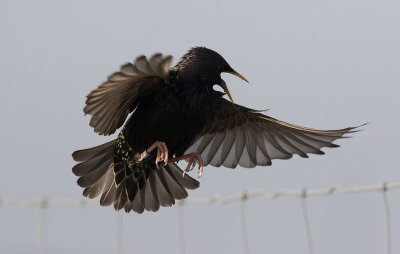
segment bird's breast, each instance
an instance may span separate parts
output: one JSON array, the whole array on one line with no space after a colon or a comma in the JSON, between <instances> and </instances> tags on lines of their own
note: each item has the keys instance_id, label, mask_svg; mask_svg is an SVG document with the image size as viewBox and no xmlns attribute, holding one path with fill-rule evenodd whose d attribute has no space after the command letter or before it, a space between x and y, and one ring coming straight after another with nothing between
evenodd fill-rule
<instances>
[{"instance_id":1,"label":"bird's breast","mask_svg":"<svg viewBox=\"0 0 400 254\"><path fill-rule=\"evenodd\" d=\"M164 93L144 100L140 103L126 124L124 131L129 143L136 151L140 152L146 149L156 141L161 141L166 142L168 148L171 154L182 155L193 142L203 128L213 117L215 113L212 106L205 104L198 106L193 106L190 101L183 100L179 95Z\"/></svg>"}]
</instances>

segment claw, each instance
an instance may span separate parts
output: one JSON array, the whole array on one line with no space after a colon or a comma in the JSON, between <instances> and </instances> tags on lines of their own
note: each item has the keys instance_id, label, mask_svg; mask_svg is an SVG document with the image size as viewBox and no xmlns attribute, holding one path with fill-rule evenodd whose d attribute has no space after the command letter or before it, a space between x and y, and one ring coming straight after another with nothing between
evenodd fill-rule
<instances>
[{"instance_id":1,"label":"claw","mask_svg":"<svg viewBox=\"0 0 400 254\"><path fill-rule=\"evenodd\" d=\"M198 178L200 178L202 176L203 170L203 166L199 166Z\"/></svg>"},{"instance_id":2,"label":"claw","mask_svg":"<svg viewBox=\"0 0 400 254\"><path fill-rule=\"evenodd\" d=\"M186 173L190 172L194 167L195 165L195 163L191 158L186 168L183 172L183 177L184 177Z\"/></svg>"},{"instance_id":3,"label":"claw","mask_svg":"<svg viewBox=\"0 0 400 254\"><path fill-rule=\"evenodd\" d=\"M168 161L168 157L169 157L168 153L168 149L165 143L165 142L156 141L156 142L147 149L146 152L149 153L156 148L158 149L157 152L157 156L155 162L157 169L159 168L158 165L159 162L164 162L164 165L167 165Z\"/></svg>"},{"instance_id":4,"label":"claw","mask_svg":"<svg viewBox=\"0 0 400 254\"><path fill-rule=\"evenodd\" d=\"M204 163L200 155L198 154L197 158L199 161L199 168L198 177L199 179L202 175L204 166Z\"/></svg>"},{"instance_id":5,"label":"claw","mask_svg":"<svg viewBox=\"0 0 400 254\"><path fill-rule=\"evenodd\" d=\"M159 159L157 156L155 163L157 169L159 169L158 162L159 164Z\"/></svg>"},{"instance_id":6,"label":"claw","mask_svg":"<svg viewBox=\"0 0 400 254\"><path fill-rule=\"evenodd\" d=\"M202 159L200 154L192 153L190 154L188 154L181 156L180 157L171 159L170 162L176 162L185 159L189 159L188 165L187 165L186 169L185 169L182 174L184 178L185 174L194 169L197 163L199 164L199 173L198 178L200 178L203 172L204 163Z\"/></svg>"}]
</instances>

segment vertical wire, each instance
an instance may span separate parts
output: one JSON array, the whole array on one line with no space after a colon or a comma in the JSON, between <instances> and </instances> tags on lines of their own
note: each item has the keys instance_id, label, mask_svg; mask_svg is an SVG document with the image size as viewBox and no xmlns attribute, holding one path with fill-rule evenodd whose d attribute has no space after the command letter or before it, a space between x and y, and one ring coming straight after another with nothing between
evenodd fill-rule
<instances>
[{"instance_id":1,"label":"vertical wire","mask_svg":"<svg viewBox=\"0 0 400 254\"><path fill-rule=\"evenodd\" d=\"M47 254L48 252L47 245L47 241L46 222L46 212L45 210L47 206L47 201L43 199L40 203L38 207L38 211L39 235L39 249L41 254Z\"/></svg>"},{"instance_id":2,"label":"vertical wire","mask_svg":"<svg viewBox=\"0 0 400 254\"><path fill-rule=\"evenodd\" d=\"M248 246L247 231L246 222L245 205L245 201L247 198L247 196L244 192L239 202L240 206L240 216L241 232L242 244L243 254L248 254Z\"/></svg>"},{"instance_id":3,"label":"vertical wire","mask_svg":"<svg viewBox=\"0 0 400 254\"><path fill-rule=\"evenodd\" d=\"M390 217L390 210L389 203L387 195L387 188L386 183L383 183L382 194L385 212L385 230L386 248L386 254L391 254L391 236Z\"/></svg>"},{"instance_id":4,"label":"vertical wire","mask_svg":"<svg viewBox=\"0 0 400 254\"><path fill-rule=\"evenodd\" d=\"M309 254L313 254L313 250L311 232L309 218L307 210L306 201L305 202L306 195L306 191L304 188L302 195L299 197L301 205L303 218L304 226L306 237L307 253Z\"/></svg>"},{"instance_id":5,"label":"vertical wire","mask_svg":"<svg viewBox=\"0 0 400 254\"><path fill-rule=\"evenodd\" d=\"M183 207L184 201L178 201L177 204L177 231L179 254L184 254L184 230L183 211Z\"/></svg>"},{"instance_id":6,"label":"vertical wire","mask_svg":"<svg viewBox=\"0 0 400 254\"><path fill-rule=\"evenodd\" d=\"M116 254L123 254L123 214L119 211L115 211L115 216L116 234Z\"/></svg>"}]
</instances>

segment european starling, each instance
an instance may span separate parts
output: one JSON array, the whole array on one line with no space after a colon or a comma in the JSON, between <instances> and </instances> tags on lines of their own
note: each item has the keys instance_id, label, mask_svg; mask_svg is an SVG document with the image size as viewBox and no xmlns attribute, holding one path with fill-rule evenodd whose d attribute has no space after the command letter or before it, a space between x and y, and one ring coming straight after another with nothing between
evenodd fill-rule
<instances>
[{"instance_id":1,"label":"european starling","mask_svg":"<svg viewBox=\"0 0 400 254\"><path fill-rule=\"evenodd\" d=\"M138 57L135 62L122 65L119 72L115 72L101 85L87 96L84 113L91 115L90 124L99 135L110 135L123 125L128 115L133 112L116 139L102 145L87 149L77 151L72 154L73 159L80 162L71 169L75 175L79 176L78 185L84 188L83 195L93 199L101 194L100 205L113 205L118 210L124 208L126 212L133 210L140 214L145 210L157 211L160 206L172 206L176 201L188 197L186 189L195 189L200 186L198 181L185 174L199 164L199 178L205 165L232 167L239 166L250 168L258 165L269 166L272 159L290 159L294 153L305 158L308 153L325 154L320 149L324 147L339 147L333 141L346 134L354 131L355 127L336 130L315 130L286 123L265 115L258 111L235 104L225 82L221 78L221 72L231 73L246 81L244 77L239 74L215 51L202 47L196 47L189 50L175 66L170 68L172 57L155 54L148 61L145 56ZM189 161L186 168L183 172L175 162L185 159ZM214 84L221 86L224 93L213 89ZM226 93L231 102L223 98Z\"/></svg>"}]
</instances>

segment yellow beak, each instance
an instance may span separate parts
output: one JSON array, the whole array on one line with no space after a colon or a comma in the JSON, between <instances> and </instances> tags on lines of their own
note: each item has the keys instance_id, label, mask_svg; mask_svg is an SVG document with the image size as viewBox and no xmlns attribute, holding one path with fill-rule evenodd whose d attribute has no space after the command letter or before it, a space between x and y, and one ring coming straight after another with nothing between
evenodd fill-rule
<instances>
[{"instance_id":1,"label":"yellow beak","mask_svg":"<svg viewBox=\"0 0 400 254\"><path fill-rule=\"evenodd\" d=\"M224 90L228 96L232 103L233 103L233 99L227 86L224 80L221 80L221 85ZM236 76L245 81L247 82L249 81L240 74L234 71L230 71L232 72L226 72Z\"/></svg>"},{"instance_id":2,"label":"yellow beak","mask_svg":"<svg viewBox=\"0 0 400 254\"><path fill-rule=\"evenodd\" d=\"M221 85L224 90L228 96L232 103L233 103L233 99L227 86L224 80L221 79Z\"/></svg>"},{"instance_id":3,"label":"yellow beak","mask_svg":"<svg viewBox=\"0 0 400 254\"><path fill-rule=\"evenodd\" d=\"M249 83L249 81L240 74L236 72L227 72L229 73L236 76L245 81Z\"/></svg>"}]
</instances>

